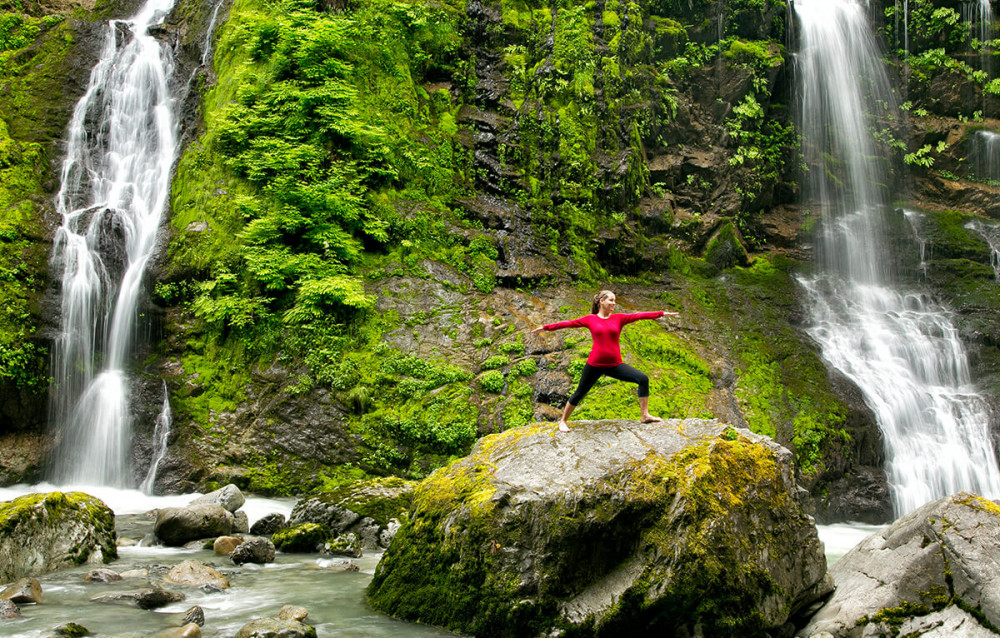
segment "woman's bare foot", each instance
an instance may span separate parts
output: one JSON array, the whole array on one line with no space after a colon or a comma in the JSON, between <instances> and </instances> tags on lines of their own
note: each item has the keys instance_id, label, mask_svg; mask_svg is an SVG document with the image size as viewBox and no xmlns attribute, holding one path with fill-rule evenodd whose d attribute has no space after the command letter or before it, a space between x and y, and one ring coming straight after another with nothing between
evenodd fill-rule
<instances>
[{"instance_id":1,"label":"woman's bare foot","mask_svg":"<svg viewBox=\"0 0 1000 638\"><path fill-rule=\"evenodd\" d=\"M663 420L662 418L646 414L641 419L641 423L653 423L662 422Z\"/></svg>"},{"instance_id":2,"label":"woman's bare foot","mask_svg":"<svg viewBox=\"0 0 1000 638\"><path fill-rule=\"evenodd\" d=\"M565 421L561 420L559 424L558 428L560 432L568 432L571 430L570 429Z\"/></svg>"}]
</instances>

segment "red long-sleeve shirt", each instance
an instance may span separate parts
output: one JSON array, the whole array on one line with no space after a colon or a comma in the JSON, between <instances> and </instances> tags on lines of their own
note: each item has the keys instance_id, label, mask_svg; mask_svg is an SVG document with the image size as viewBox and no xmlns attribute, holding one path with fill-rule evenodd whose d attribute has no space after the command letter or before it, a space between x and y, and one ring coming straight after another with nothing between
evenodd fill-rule
<instances>
[{"instance_id":1,"label":"red long-sleeve shirt","mask_svg":"<svg viewBox=\"0 0 1000 638\"><path fill-rule=\"evenodd\" d=\"M577 319L544 325L543 330L552 331L566 328L585 327L590 330L593 342L592 349L587 360L588 364L595 367L613 367L622 364L619 339L622 328L629 323L645 319L655 319L664 316L664 311L611 314L608 318L602 318L596 314L586 315Z\"/></svg>"}]
</instances>

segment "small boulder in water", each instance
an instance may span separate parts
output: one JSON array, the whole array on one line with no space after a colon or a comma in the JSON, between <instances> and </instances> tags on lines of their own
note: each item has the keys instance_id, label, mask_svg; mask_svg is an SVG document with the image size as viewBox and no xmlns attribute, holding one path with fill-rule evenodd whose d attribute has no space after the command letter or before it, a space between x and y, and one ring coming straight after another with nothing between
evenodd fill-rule
<instances>
[{"instance_id":1,"label":"small boulder in water","mask_svg":"<svg viewBox=\"0 0 1000 638\"><path fill-rule=\"evenodd\" d=\"M134 605L142 609L155 609L174 602L179 602L185 599L184 594L165 590L158 588L151 588L136 591L105 594L91 598L92 602L109 603L124 603Z\"/></svg>"},{"instance_id":2,"label":"small boulder in water","mask_svg":"<svg viewBox=\"0 0 1000 638\"><path fill-rule=\"evenodd\" d=\"M354 533L347 533L339 536L335 539L326 543L323 547L322 553L326 555L335 556L344 556L350 558L360 558L362 555L362 549L360 541Z\"/></svg>"},{"instance_id":3,"label":"small boulder in water","mask_svg":"<svg viewBox=\"0 0 1000 638\"><path fill-rule=\"evenodd\" d=\"M4 588L0 593L0 599L9 600L16 604L38 604L42 602L42 589L38 579L28 577L20 579Z\"/></svg>"},{"instance_id":4,"label":"small boulder in water","mask_svg":"<svg viewBox=\"0 0 1000 638\"><path fill-rule=\"evenodd\" d=\"M205 617L204 610L199 606L195 606L186 611L181 622L183 626L190 623L194 623L200 626L204 626L205 622Z\"/></svg>"},{"instance_id":5,"label":"small boulder in water","mask_svg":"<svg viewBox=\"0 0 1000 638\"><path fill-rule=\"evenodd\" d=\"M108 583L122 580L122 575L110 569L104 568L92 570L84 576L84 582Z\"/></svg>"},{"instance_id":6,"label":"small boulder in water","mask_svg":"<svg viewBox=\"0 0 1000 638\"><path fill-rule=\"evenodd\" d=\"M308 612L304 607L290 605L286 605L281 608L278 615L278 619L283 620L292 620L302 622L308 616Z\"/></svg>"},{"instance_id":7,"label":"small boulder in water","mask_svg":"<svg viewBox=\"0 0 1000 638\"><path fill-rule=\"evenodd\" d=\"M180 627L167 629L153 634L153 638L199 638L202 634L201 627L195 623L189 623Z\"/></svg>"},{"instance_id":8,"label":"small boulder in water","mask_svg":"<svg viewBox=\"0 0 1000 638\"><path fill-rule=\"evenodd\" d=\"M240 489L231 483L221 488L191 501L188 506L196 505L217 504L223 507L228 511L235 514L238 509L245 503L245 498Z\"/></svg>"},{"instance_id":9,"label":"small boulder in water","mask_svg":"<svg viewBox=\"0 0 1000 638\"><path fill-rule=\"evenodd\" d=\"M316 638L316 629L302 622L291 620L284 620L276 618L261 618L252 621L243 626L236 634L236 638L271 638L277 636L284 638Z\"/></svg>"},{"instance_id":10,"label":"small boulder in water","mask_svg":"<svg viewBox=\"0 0 1000 638\"><path fill-rule=\"evenodd\" d=\"M90 635L90 631L84 627L76 623L71 622L60 626L53 631L56 636L67 638L78 638L88 636Z\"/></svg>"},{"instance_id":11,"label":"small boulder in water","mask_svg":"<svg viewBox=\"0 0 1000 638\"><path fill-rule=\"evenodd\" d=\"M246 512L241 510L234 513L234 523L233 532L236 533L245 534L249 533L249 521Z\"/></svg>"},{"instance_id":12,"label":"small boulder in water","mask_svg":"<svg viewBox=\"0 0 1000 638\"><path fill-rule=\"evenodd\" d=\"M20 609L16 604L9 600L0 599L0 619L7 619L20 617Z\"/></svg>"},{"instance_id":13,"label":"small boulder in water","mask_svg":"<svg viewBox=\"0 0 1000 638\"><path fill-rule=\"evenodd\" d=\"M219 536L213 543L213 552L218 555L229 556L235 548L239 546L243 542L242 538L231 536Z\"/></svg>"},{"instance_id":14,"label":"small boulder in water","mask_svg":"<svg viewBox=\"0 0 1000 638\"><path fill-rule=\"evenodd\" d=\"M229 589L230 585L228 581L220 572L209 566L193 560L186 560L170 570L164 577L164 582L189 587L202 587L206 585L219 589Z\"/></svg>"},{"instance_id":15,"label":"small boulder in water","mask_svg":"<svg viewBox=\"0 0 1000 638\"><path fill-rule=\"evenodd\" d=\"M249 563L263 564L273 562L275 557L275 548L273 544L270 540L259 537L248 537L230 555L231 560L238 565Z\"/></svg>"},{"instance_id":16,"label":"small boulder in water","mask_svg":"<svg viewBox=\"0 0 1000 638\"><path fill-rule=\"evenodd\" d=\"M181 546L193 540L232 533L234 519L233 514L218 504L199 504L186 507L169 507L158 510L154 530L155 535L165 544L171 546Z\"/></svg>"},{"instance_id":17,"label":"small boulder in water","mask_svg":"<svg viewBox=\"0 0 1000 638\"><path fill-rule=\"evenodd\" d=\"M149 570L142 568L137 569L127 570L120 573L121 579L142 578L147 578L149 575Z\"/></svg>"},{"instance_id":18,"label":"small boulder in water","mask_svg":"<svg viewBox=\"0 0 1000 638\"><path fill-rule=\"evenodd\" d=\"M257 536L270 536L285 526L285 516L280 513L270 513L259 519L250 527L250 533Z\"/></svg>"},{"instance_id":19,"label":"small boulder in water","mask_svg":"<svg viewBox=\"0 0 1000 638\"><path fill-rule=\"evenodd\" d=\"M317 567L329 571L336 573L339 572L358 572L359 568L358 564L352 560L338 559L334 560L328 559L322 559L317 562Z\"/></svg>"}]
</instances>

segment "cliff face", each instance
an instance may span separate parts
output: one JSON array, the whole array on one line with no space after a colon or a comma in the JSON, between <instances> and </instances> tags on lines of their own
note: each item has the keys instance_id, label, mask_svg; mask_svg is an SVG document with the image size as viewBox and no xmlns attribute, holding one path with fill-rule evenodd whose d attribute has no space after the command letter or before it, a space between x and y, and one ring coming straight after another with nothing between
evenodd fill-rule
<instances>
[{"instance_id":1,"label":"cliff face","mask_svg":"<svg viewBox=\"0 0 1000 638\"><path fill-rule=\"evenodd\" d=\"M624 310L675 308L682 314L667 327L636 324L625 335L626 360L652 375L652 410L664 416L714 417L770 435L795 451L801 480L814 491L821 516L878 519L888 516L879 434L856 389L826 369L801 327L804 320L794 274L808 267L814 214L801 204L798 141L793 124L795 19L778 0L523 3L362 1L346 3L237 0L220 11L211 70L196 74L212 6L182 2L163 30L183 59L177 77L202 95L182 108L189 143L177 167L165 246L150 279L153 343L137 357L137 467L145 468L151 453L148 437L166 379L176 424L157 489L178 490L232 482L254 491L291 492L369 472L421 476L487 433L554 416L570 392L589 344L583 334L528 335L532 326L584 314L591 289L614 287ZM925 282L960 311L959 328L974 350L974 376L992 390L1000 364L990 312L997 307L988 244L966 222L997 210L991 180L967 173L967 139L992 122L991 76L976 73L988 62L938 9L956 11L956 2L914 2L908 66L898 61L904 107L886 150L902 197L925 207L923 238L933 243ZM43 299L46 244L56 223L49 211L59 135L75 97L64 91L44 135L35 124L17 126L22 100L43 94L29 66L13 67L0 106L13 143L24 145L38 135L46 160L30 165L33 231L20 231L41 282L16 294ZM33 376L7 371L14 380L35 380L22 413L8 407L3 430L39 432L44 421L44 351L57 310L47 304L21 324L36 331ZM600 385L580 408L580 418L618 418L635 410L627 387ZM97 29L87 20L52 22L4 55L19 59L59 41L68 24ZM891 51L898 48L889 5L874 8ZM46 60L68 77L73 67L52 53ZM83 68L91 47L68 47ZM25 14L42 22L50 10L38 5ZM901 224L899 246L912 240Z\"/></svg>"}]
</instances>

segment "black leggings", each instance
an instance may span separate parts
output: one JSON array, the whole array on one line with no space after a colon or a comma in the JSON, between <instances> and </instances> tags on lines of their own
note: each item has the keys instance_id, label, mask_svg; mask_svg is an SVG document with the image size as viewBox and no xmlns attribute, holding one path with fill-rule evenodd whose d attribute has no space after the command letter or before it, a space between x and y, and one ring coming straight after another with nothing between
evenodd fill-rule
<instances>
[{"instance_id":1,"label":"black leggings","mask_svg":"<svg viewBox=\"0 0 1000 638\"><path fill-rule=\"evenodd\" d=\"M614 379L638 384L638 397L649 397L649 379L646 374L626 364L623 363L613 367L595 367L588 364L584 365L580 381L576 390L567 402L577 407L600 377L606 375Z\"/></svg>"}]
</instances>

